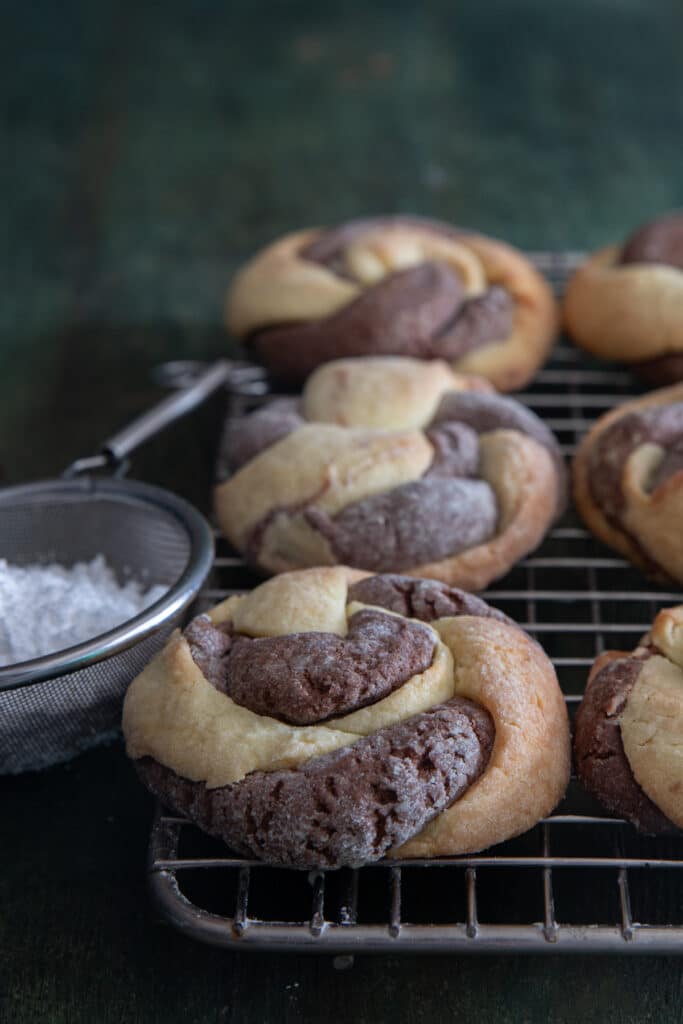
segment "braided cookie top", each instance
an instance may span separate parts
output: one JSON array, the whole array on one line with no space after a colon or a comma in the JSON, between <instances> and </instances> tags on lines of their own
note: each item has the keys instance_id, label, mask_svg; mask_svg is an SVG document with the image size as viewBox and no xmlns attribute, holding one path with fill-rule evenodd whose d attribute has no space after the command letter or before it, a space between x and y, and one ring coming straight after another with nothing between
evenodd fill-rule
<instances>
[{"instance_id":1,"label":"braided cookie top","mask_svg":"<svg viewBox=\"0 0 683 1024\"><path fill-rule=\"evenodd\" d=\"M635 371L651 384L660 385L683 379L683 212L674 212L647 223L636 230L623 245L605 248L592 255L570 280L564 300L564 314L568 330L579 344L594 354L606 359L631 363Z\"/></svg>"},{"instance_id":2,"label":"braided cookie top","mask_svg":"<svg viewBox=\"0 0 683 1024\"><path fill-rule=\"evenodd\" d=\"M580 444L574 464L574 489L579 510L591 529L602 539L622 552L656 580L683 582L683 385L677 385L625 403L599 420Z\"/></svg>"},{"instance_id":3,"label":"braided cookie top","mask_svg":"<svg viewBox=\"0 0 683 1024\"><path fill-rule=\"evenodd\" d=\"M609 809L631 821L642 831L652 833L669 832L683 827L683 605L659 612L651 630L633 653L606 652L598 658L592 670L583 700L577 713L574 744L577 769L583 782Z\"/></svg>"},{"instance_id":4,"label":"braided cookie top","mask_svg":"<svg viewBox=\"0 0 683 1024\"><path fill-rule=\"evenodd\" d=\"M552 668L539 647L509 620L477 598L434 581L395 576L368 576L340 566L285 574L263 584L249 595L231 598L175 636L128 689L123 722L127 748L145 781L161 798L239 851L275 863L298 867L356 865L400 849L402 854L433 855L481 848L530 827L556 804L567 782L568 733L565 707Z\"/></svg>"},{"instance_id":5,"label":"braided cookie top","mask_svg":"<svg viewBox=\"0 0 683 1024\"><path fill-rule=\"evenodd\" d=\"M251 562L271 573L313 565L348 564L374 572L402 571L429 576L472 589L480 589L537 545L565 501L565 470L554 436L532 412L512 399L495 394L482 380L457 376L441 361L428 363L394 357L340 360L318 369L307 382L301 399L282 399L227 424L223 446L223 472L229 477L215 489L216 518L227 537Z\"/></svg>"},{"instance_id":6,"label":"braided cookie top","mask_svg":"<svg viewBox=\"0 0 683 1024\"><path fill-rule=\"evenodd\" d=\"M432 220L398 216L355 220L330 229L311 229L286 236L259 253L236 274L228 295L226 308L229 330L245 339L252 353L278 376L300 382L319 364L342 357L370 355L399 355L425 359L444 358L455 370L484 375L502 392L524 386L545 358L556 329L555 303L547 284L522 254L506 244Z\"/></svg>"}]
</instances>

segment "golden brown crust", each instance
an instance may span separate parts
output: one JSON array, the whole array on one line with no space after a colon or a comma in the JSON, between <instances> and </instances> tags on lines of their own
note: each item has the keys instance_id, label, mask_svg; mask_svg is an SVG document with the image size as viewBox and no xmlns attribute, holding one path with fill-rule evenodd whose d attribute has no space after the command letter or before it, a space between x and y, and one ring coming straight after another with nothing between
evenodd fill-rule
<instances>
[{"instance_id":1,"label":"golden brown crust","mask_svg":"<svg viewBox=\"0 0 683 1024\"><path fill-rule=\"evenodd\" d=\"M636 780L648 797L676 827L683 828L683 668L664 657L656 655L646 660L630 694L621 718L621 734L625 753Z\"/></svg>"},{"instance_id":2,"label":"golden brown crust","mask_svg":"<svg viewBox=\"0 0 683 1024\"><path fill-rule=\"evenodd\" d=\"M497 738L485 773L460 800L392 855L399 857L427 857L455 855L478 851L524 832L553 810L565 792L570 772L569 730L566 707L552 666L542 649L521 631L494 620L465 617L439 620L433 624L454 656L457 695L464 696L484 706L494 718Z\"/></svg>"},{"instance_id":3,"label":"golden brown crust","mask_svg":"<svg viewBox=\"0 0 683 1024\"><path fill-rule=\"evenodd\" d=\"M683 581L683 538L681 532L683 509L683 493L678 474L649 495L642 486L647 474L647 463L653 446L644 445L636 450L626 464L622 480L626 504L623 522L629 526L628 532L608 520L593 498L590 482L590 462L593 449L600 436L618 420L631 413L683 401L683 384L678 384L624 403L599 419L581 441L573 462L573 488L576 505L583 519L594 534L621 553L655 580L663 582Z\"/></svg>"},{"instance_id":4,"label":"golden brown crust","mask_svg":"<svg viewBox=\"0 0 683 1024\"><path fill-rule=\"evenodd\" d=\"M564 501L564 469L552 435L512 400L495 395L483 402L492 389L482 378L466 378L453 373L445 363L390 357L339 360L319 368L308 381L301 399L302 425L263 449L214 490L216 518L227 538L261 568L272 573L344 561L366 568L382 569L428 576L465 589L482 589L539 544ZM464 424L475 450L473 467L463 475L453 470L453 479L462 475L468 487L482 488L491 506L491 531L479 534L469 547L452 545L426 547L391 564L368 563L356 550L335 548L332 535L310 518L312 513L333 517L373 496L388 495L412 483L423 485L435 454L434 432L459 422L457 410L449 420L447 394L455 391L468 392ZM437 513L454 523L453 506L439 500ZM495 428L497 422L510 423L507 429ZM528 434L538 430L539 441ZM385 531L388 537L392 524L388 522Z\"/></svg>"},{"instance_id":5,"label":"golden brown crust","mask_svg":"<svg viewBox=\"0 0 683 1024\"><path fill-rule=\"evenodd\" d=\"M671 831L671 825L683 828L683 605L659 611L650 630L633 652L605 651L595 660L588 678L585 694L575 722L575 748L580 779L608 808L631 821L641 830L654 833Z\"/></svg>"},{"instance_id":6,"label":"golden brown crust","mask_svg":"<svg viewBox=\"0 0 683 1024\"><path fill-rule=\"evenodd\" d=\"M391 695L341 717L310 726L293 726L241 707L209 683L193 659L186 639L178 631L129 688L124 707L123 725L129 756L135 759L152 758L181 777L215 788L238 782L251 772L296 767L460 695L488 710L495 724L495 744L483 775L466 794L396 852L397 856L437 856L473 852L526 830L551 811L563 795L569 776L569 734L566 709L553 669L542 649L517 627L494 618L464 615L440 619L426 627L434 631L435 651L431 667L407 681ZM209 613L213 623L230 623L254 636L280 636L303 630L344 632L348 618L364 606L349 601L348 586L364 575L341 566L290 573L266 582L248 595L230 599Z\"/></svg>"},{"instance_id":7,"label":"golden brown crust","mask_svg":"<svg viewBox=\"0 0 683 1024\"><path fill-rule=\"evenodd\" d=\"M453 368L461 373L481 375L491 381L498 391L507 392L520 389L530 382L547 357L559 327L559 314L553 294L546 281L520 252L507 244L481 235L465 235L466 242L481 260L489 283L503 285L515 299L515 311L513 332L507 339L479 348L453 363Z\"/></svg>"},{"instance_id":8,"label":"golden brown crust","mask_svg":"<svg viewBox=\"0 0 683 1024\"><path fill-rule=\"evenodd\" d=\"M651 641L673 663L683 668L683 604L672 608L661 610L655 618L650 634Z\"/></svg>"},{"instance_id":9,"label":"golden brown crust","mask_svg":"<svg viewBox=\"0 0 683 1024\"><path fill-rule=\"evenodd\" d=\"M514 302L513 329L506 337L487 342L451 362L453 371L484 376L500 391L516 390L530 381L547 356L558 328L557 306L550 287L521 252L503 242L474 233L459 231L398 218L372 222L342 248L344 269L342 274L303 255L308 246L325 234L323 229L304 230L282 237L252 258L234 277L226 301L226 321L231 332L244 338L264 328L322 320L339 312L368 289L392 275L427 262L442 264L456 271L469 298L480 296L492 285L504 287ZM364 354L375 354L372 344Z\"/></svg>"},{"instance_id":10,"label":"golden brown crust","mask_svg":"<svg viewBox=\"0 0 683 1024\"><path fill-rule=\"evenodd\" d=\"M604 359L634 363L655 359L668 354L683 353L683 274L680 269L662 264L634 263L620 264L621 247L611 246L593 253L570 279L564 298L563 315L566 328L576 342L591 353Z\"/></svg>"}]
</instances>

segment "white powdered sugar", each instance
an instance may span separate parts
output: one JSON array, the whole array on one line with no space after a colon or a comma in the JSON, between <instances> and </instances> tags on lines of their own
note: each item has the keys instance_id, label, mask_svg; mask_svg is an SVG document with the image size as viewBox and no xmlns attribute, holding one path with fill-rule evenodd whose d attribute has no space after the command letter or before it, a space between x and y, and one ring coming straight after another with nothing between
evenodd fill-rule
<instances>
[{"instance_id":1,"label":"white powdered sugar","mask_svg":"<svg viewBox=\"0 0 683 1024\"><path fill-rule=\"evenodd\" d=\"M167 587L156 585L148 587L133 579L121 585L103 556L98 555L89 562L83 562L67 567L58 564L18 566L0 558L0 666L6 666L56 652L94 638L129 620L151 605L167 592Z\"/></svg>"}]
</instances>

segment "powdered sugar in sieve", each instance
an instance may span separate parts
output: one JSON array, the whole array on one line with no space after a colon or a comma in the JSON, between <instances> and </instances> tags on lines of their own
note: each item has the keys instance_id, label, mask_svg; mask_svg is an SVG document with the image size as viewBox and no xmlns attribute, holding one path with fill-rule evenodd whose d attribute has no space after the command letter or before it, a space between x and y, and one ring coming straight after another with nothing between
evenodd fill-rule
<instances>
[{"instance_id":1,"label":"powdered sugar in sieve","mask_svg":"<svg viewBox=\"0 0 683 1024\"><path fill-rule=\"evenodd\" d=\"M46 565L13 565L0 558L0 666L10 665L57 652L91 639L124 623L155 603L167 592L167 587L155 585L148 588L133 578L121 585L102 554L87 562L79 562L69 567L54 563Z\"/></svg>"}]
</instances>

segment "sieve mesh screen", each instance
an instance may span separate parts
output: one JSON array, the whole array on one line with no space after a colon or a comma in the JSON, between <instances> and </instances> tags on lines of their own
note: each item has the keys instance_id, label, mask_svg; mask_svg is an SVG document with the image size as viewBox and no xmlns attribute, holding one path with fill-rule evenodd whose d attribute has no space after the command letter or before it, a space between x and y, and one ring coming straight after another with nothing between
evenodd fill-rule
<instances>
[{"instance_id":1,"label":"sieve mesh screen","mask_svg":"<svg viewBox=\"0 0 683 1024\"><path fill-rule=\"evenodd\" d=\"M117 731L123 695L129 682L153 656L182 617L209 569L212 544L208 527L193 508L167 492L130 481L79 479L27 485L0 492L0 555L17 565L57 562L66 566L103 554L121 584L132 576L145 586L160 584L168 588L166 614L159 615L160 602L118 629L115 649L104 658L95 651L81 653L81 648L72 648L72 661L85 663L62 675L56 666L55 677L0 692L0 772L16 772L45 766L68 758ZM114 634L108 633L101 638L103 644ZM11 670L0 671L1 681Z\"/></svg>"}]
</instances>

